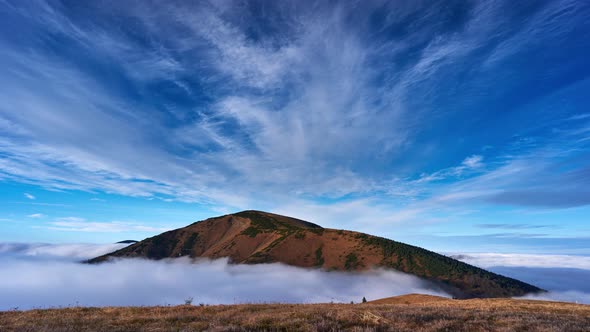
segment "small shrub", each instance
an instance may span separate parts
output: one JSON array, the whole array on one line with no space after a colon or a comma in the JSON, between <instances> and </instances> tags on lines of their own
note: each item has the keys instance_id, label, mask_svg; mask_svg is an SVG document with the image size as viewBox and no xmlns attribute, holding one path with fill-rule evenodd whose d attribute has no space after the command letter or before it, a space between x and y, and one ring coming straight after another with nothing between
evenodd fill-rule
<instances>
[{"instance_id":1,"label":"small shrub","mask_svg":"<svg viewBox=\"0 0 590 332\"><path fill-rule=\"evenodd\" d=\"M357 255L354 253L349 253L346 257L345 265L345 269L348 270L352 270L357 268L359 264Z\"/></svg>"},{"instance_id":2,"label":"small shrub","mask_svg":"<svg viewBox=\"0 0 590 332\"><path fill-rule=\"evenodd\" d=\"M319 267L323 266L324 262L323 253L323 247L320 247L316 250L315 255L315 265Z\"/></svg>"}]
</instances>

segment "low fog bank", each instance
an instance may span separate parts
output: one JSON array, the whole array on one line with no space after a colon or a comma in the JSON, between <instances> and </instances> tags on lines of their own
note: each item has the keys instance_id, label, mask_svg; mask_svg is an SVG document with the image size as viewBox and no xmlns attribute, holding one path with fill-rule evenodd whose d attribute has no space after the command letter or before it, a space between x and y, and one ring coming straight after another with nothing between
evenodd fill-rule
<instances>
[{"instance_id":1,"label":"low fog bank","mask_svg":"<svg viewBox=\"0 0 590 332\"><path fill-rule=\"evenodd\" d=\"M574 291L565 291L561 292L555 291L551 291L543 294L532 294L522 297L522 299L540 300L547 301L569 302L573 303L582 304L590 304L590 293Z\"/></svg>"},{"instance_id":2,"label":"low fog bank","mask_svg":"<svg viewBox=\"0 0 590 332\"><path fill-rule=\"evenodd\" d=\"M35 243L0 243L0 259L9 257L21 259L42 260L55 260L78 261L89 259L108 253L112 252L130 245L122 243L106 244L57 244Z\"/></svg>"},{"instance_id":3,"label":"low fog bank","mask_svg":"<svg viewBox=\"0 0 590 332\"><path fill-rule=\"evenodd\" d=\"M525 296L525 298L531 299L561 301L590 304L590 285L588 282L590 279L590 270L566 268L541 268L519 267L506 267L500 266L498 267L489 267L490 271L530 283L549 291L549 293L537 295L533 295Z\"/></svg>"},{"instance_id":4,"label":"low fog bank","mask_svg":"<svg viewBox=\"0 0 590 332\"><path fill-rule=\"evenodd\" d=\"M467 254L454 254L450 256L475 266L481 267L493 272L532 284L549 291L550 292L541 294L524 296L530 299L562 301L590 304L590 266L590 257L586 256L564 255L517 254L478 253L471 253Z\"/></svg>"},{"instance_id":5,"label":"low fog bank","mask_svg":"<svg viewBox=\"0 0 590 332\"><path fill-rule=\"evenodd\" d=\"M449 256L475 266L483 268L487 268L499 266L514 267L549 268L557 267L564 268L570 268L590 270L590 256L572 255L556 255L534 254L511 254L489 253L468 253L466 254L446 254Z\"/></svg>"},{"instance_id":6,"label":"low fog bank","mask_svg":"<svg viewBox=\"0 0 590 332\"><path fill-rule=\"evenodd\" d=\"M493 267L489 268L490 271L534 284L544 289L556 291L574 291L590 293L590 270L563 268L539 268L517 267Z\"/></svg>"},{"instance_id":7,"label":"low fog bank","mask_svg":"<svg viewBox=\"0 0 590 332\"><path fill-rule=\"evenodd\" d=\"M44 255L45 260L37 259L31 260L29 256L12 253L5 248L0 254L0 310L40 308L81 305L86 306L171 305L183 304L185 299L194 298L193 303L220 304L270 302L307 303L316 302L359 302L362 298L373 299L410 293L419 293L448 296L431 285L413 276L389 271L376 271L360 274L352 274L302 269L279 264L229 265L226 259L214 260L200 260L193 264L188 258L154 261L135 259L118 260L98 265L87 265L64 259L85 257L83 253L75 253L65 250L48 250L68 255L59 257ZM23 253L22 248L15 248L18 252Z\"/></svg>"},{"instance_id":8,"label":"low fog bank","mask_svg":"<svg viewBox=\"0 0 590 332\"><path fill-rule=\"evenodd\" d=\"M72 306L107 306L172 305L183 304L186 299L193 298L193 304L220 304L277 302L300 303L325 302L358 302L365 296L368 300L410 293L418 293L449 296L427 282L406 274L389 271L378 270L361 274L353 274L304 269L277 264L245 265L230 265L225 259L215 260L200 260L195 263L186 258L157 261L134 259L119 260L97 265L80 264L79 261L104 254L123 247L128 244L93 245L89 244L36 244L0 243L0 310L42 308ZM536 285L550 291L542 295L526 296L535 299L590 303L590 287L586 282L590 277L590 268L586 269L587 257L569 256L563 259L542 255L468 254L457 257L471 264Z\"/></svg>"}]
</instances>

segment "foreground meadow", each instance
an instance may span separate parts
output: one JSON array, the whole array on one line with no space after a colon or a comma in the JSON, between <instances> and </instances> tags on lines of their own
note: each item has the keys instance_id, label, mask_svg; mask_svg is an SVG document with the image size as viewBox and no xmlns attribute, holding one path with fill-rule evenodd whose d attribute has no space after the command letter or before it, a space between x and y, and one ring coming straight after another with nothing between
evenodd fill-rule
<instances>
[{"instance_id":1,"label":"foreground meadow","mask_svg":"<svg viewBox=\"0 0 590 332\"><path fill-rule=\"evenodd\" d=\"M504 299L450 300L424 296L409 295L361 304L248 304L237 305L148 307L116 307L94 308L77 307L57 309L0 312L0 331L192 331L590 331L590 306L570 303Z\"/></svg>"}]
</instances>

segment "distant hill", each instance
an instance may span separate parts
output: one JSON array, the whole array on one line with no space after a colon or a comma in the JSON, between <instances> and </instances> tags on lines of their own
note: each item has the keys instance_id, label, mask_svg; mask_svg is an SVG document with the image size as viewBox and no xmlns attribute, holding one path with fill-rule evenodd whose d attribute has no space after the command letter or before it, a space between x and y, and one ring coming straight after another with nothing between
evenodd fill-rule
<instances>
[{"instance_id":1,"label":"distant hill","mask_svg":"<svg viewBox=\"0 0 590 332\"><path fill-rule=\"evenodd\" d=\"M231 263L240 264L250 264L279 262L294 266L309 268L320 268L330 271L364 271L375 267L392 269L414 275L429 281L458 298L523 296L528 293L544 291L535 286L513 279L489 272L428 250L387 239L353 231L330 229L302 220L260 211L245 211L208 219L149 238L109 254L97 257L88 261L90 263L100 263L112 258L128 258L137 257L151 259L160 259L187 256L194 258L200 257L215 258L229 257Z\"/></svg>"},{"instance_id":2,"label":"distant hill","mask_svg":"<svg viewBox=\"0 0 590 332\"><path fill-rule=\"evenodd\" d=\"M122 241L116 242L116 244L131 244L136 243L139 241L133 240L124 240Z\"/></svg>"}]
</instances>

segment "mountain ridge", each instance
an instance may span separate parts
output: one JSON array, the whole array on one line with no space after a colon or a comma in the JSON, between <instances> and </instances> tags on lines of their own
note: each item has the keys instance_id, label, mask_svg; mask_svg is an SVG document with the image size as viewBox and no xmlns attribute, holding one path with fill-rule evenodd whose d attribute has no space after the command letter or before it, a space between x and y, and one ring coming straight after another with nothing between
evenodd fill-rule
<instances>
[{"instance_id":1,"label":"mountain ridge","mask_svg":"<svg viewBox=\"0 0 590 332\"><path fill-rule=\"evenodd\" d=\"M230 263L236 264L279 263L306 268L319 268L329 271L343 271L358 272L376 268L390 269L414 275L430 282L447 292L459 298L496 297L514 297L536 292L543 292L540 288L475 267L429 250L384 238L358 232L325 228L311 222L262 211L248 210L240 212L202 220L181 228L162 233L111 253L88 260L87 263L99 263L114 258L136 258L161 259L188 256L192 258L204 257L214 259L228 256Z\"/></svg>"}]
</instances>

